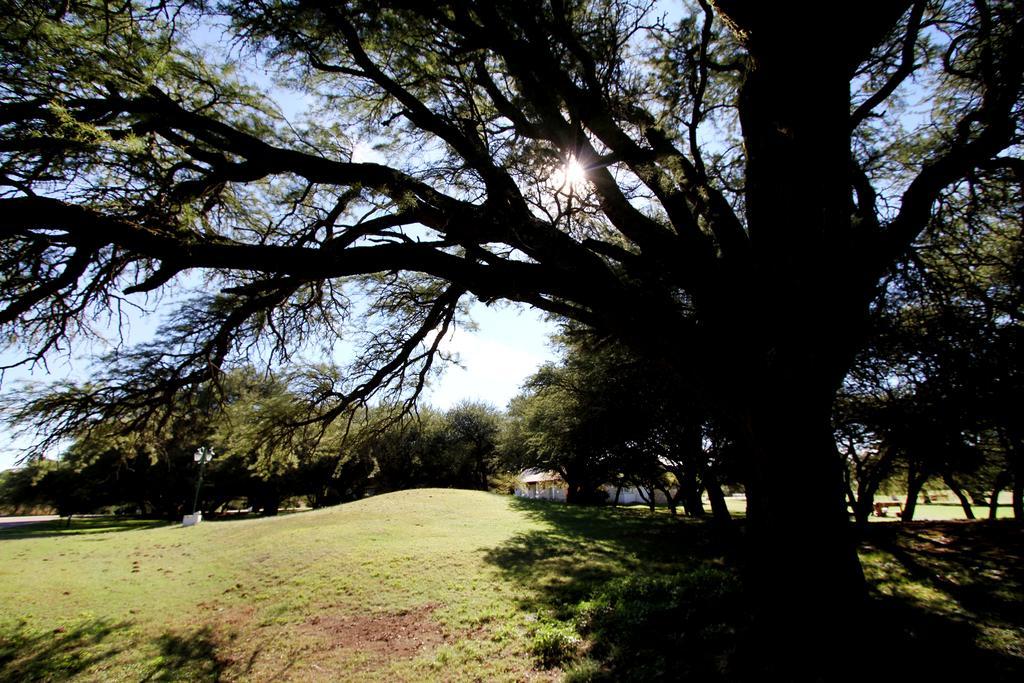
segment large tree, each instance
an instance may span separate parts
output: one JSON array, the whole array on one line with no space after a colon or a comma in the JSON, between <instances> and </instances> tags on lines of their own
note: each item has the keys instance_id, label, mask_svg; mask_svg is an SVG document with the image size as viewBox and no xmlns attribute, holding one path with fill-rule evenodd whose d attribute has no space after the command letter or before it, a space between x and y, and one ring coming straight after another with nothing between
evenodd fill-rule
<instances>
[{"instance_id":1,"label":"large tree","mask_svg":"<svg viewBox=\"0 0 1024 683\"><path fill-rule=\"evenodd\" d=\"M753 585L763 613L824 635L841 628L863 595L863 579L847 529L842 470L829 427L833 397L865 335L864 321L886 271L921 241L941 197L963 191L963 179L1018 168L1024 25L1017 0L845 0L833 3L702 0L667 18L659 5L635 0L462 0L325 3L273 0L235 2L4 2L0 45L1 323L38 358L88 330L91 317L134 296L201 279L212 293L186 300L156 342L122 355L81 408L84 416L159 408L259 348L275 360L337 342L361 319L371 326L352 342L365 350L347 374L310 380L311 419L335 419L383 386L408 400L422 384L466 297L519 301L598 329L672 364L726 414L745 459ZM277 76L292 120L243 78L247 65ZM816 513L792 523L791 491ZM221 58L196 43L231 46ZM366 160L366 145L376 145L384 161Z\"/></svg>"}]
</instances>

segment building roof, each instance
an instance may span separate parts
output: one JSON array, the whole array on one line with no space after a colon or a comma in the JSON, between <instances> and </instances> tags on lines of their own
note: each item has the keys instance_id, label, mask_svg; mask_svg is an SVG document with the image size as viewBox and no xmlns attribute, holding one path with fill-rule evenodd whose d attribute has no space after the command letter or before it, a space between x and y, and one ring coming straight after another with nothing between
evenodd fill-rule
<instances>
[{"instance_id":1,"label":"building roof","mask_svg":"<svg viewBox=\"0 0 1024 683\"><path fill-rule=\"evenodd\" d=\"M557 480L561 480L561 476L554 472L546 471L535 469L523 470L519 478L524 483L537 483Z\"/></svg>"}]
</instances>

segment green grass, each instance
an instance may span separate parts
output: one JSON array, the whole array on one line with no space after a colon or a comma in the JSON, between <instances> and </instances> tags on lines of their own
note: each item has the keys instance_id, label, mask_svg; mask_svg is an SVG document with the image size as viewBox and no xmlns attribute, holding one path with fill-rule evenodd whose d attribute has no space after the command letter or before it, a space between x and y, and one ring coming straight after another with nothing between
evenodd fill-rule
<instances>
[{"instance_id":1,"label":"green grass","mask_svg":"<svg viewBox=\"0 0 1024 683\"><path fill-rule=\"evenodd\" d=\"M87 517L72 517L70 523L66 518L20 525L0 530L0 540L77 536L88 534L140 530L169 526L166 521L107 516L89 516Z\"/></svg>"},{"instance_id":2,"label":"green grass","mask_svg":"<svg viewBox=\"0 0 1024 683\"><path fill-rule=\"evenodd\" d=\"M943 503L941 504L918 504L914 517L914 521L934 521L965 520L966 516L963 509L959 503ZM975 506L971 507L976 519L983 520L988 518L989 510L987 506ZM1008 505L1001 505L997 510L997 519L1008 519L1013 517L1012 508Z\"/></svg>"},{"instance_id":3,"label":"green grass","mask_svg":"<svg viewBox=\"0 0 1024 683\"><path fill-rule=\"evenodd\" d=\"M418 490L372 498L339 507L280 518L205 523L193 528L111 519L74 519L68 530L61 521L0 531L0 679L39 678L97 680L346 680L514 680L551 678L530 654L537 623L566 617L569 608L603 581L638 570L656 572L669 566L676 553L662 532L680 525L638 513L572 509L470 491Z\"/></svg>"},{"instance_id":4,"label":"green grass","mask_svg":"<svg viewBox=\"0 0 1024 683\"><path fill-rule=\"evenodd\" d=\"M912 661L917 659L950 678L978 675L992 681L1024 681L1024 526L1011 522L988 522L942 521L938 522L913 522L902 525L871 525L861 551L862 562L875 598L877 622L872 634L879 639L898 644L900 657Z\"/></svg>"},{"instance_id":5,"label":"green grass","mask_svg":"<svg viewBox=\"0 0 1024 683\"><path fill-rule=\"evenodd\" d=\"M961 520L966 519L963 509L959 503L945 502L941 503L925 504L919 503L916 507L914 519L918 521L938 521ZM741 517L746 515L746 499L727 497L726 502L727 507L732 515ZM1013 517L1013 513L1008 494L1004 494L1001 498L997 513L997 519L1009 519ZM971 506L977 520L988 519L989 511L988 506ZM900 519L895 514L896 509L892 508L888 517L879 517L871 516L868 521L875 522L897 521ZM793 513L795 519L804 512L798 510ZM877 496L876 501L889 500L884 496ZM705 510L710 514L710 507L705 503ZM905 496L898 496L900 501L905 500Z\"/></svg>"},{"instance_id":6,"label":"green grass","mask_svg":"<svg viewBox=\"0 0 1024 683\"><path fill-rule=\"evenodd\" d=\"M334 508L277 518L205 522L194 529L129 520L89 518L12 528L0 534L0 680L157 681L294 681L557 680L566 671L570 680L631 680L635 652L644 652L647 680L682 671L679 661L654 659L663 649L701 658L710 642L717 649L686 670L713 681L717 658L732 656L738 620L737 591L710 592L728 572L721 547L711 541L706 524L639 509L580 508L467 491L426 489L380 496ZM1024 663L1023 555L1021 535L1012 525L938 523L915 525L872 525L864 557L877 608L885 614L884 642L918 643L923 651L937 643L972 665L971 674L993 682ZM706 628L675 637L676 627L692 613Z\"/></svg>"},{"instance_id":7,"label":"green grass","mask_svg":"<svg viewBox=\"0 0 1024 683\"><path fill-rule=\"evenodd\" d=\"M914 521L939 521L962 520L966 519L963 509L959 503L945 502L941 503L925 504L919 503L916 508ZM746 515L746 500L742 498L726 497L726 506L732 516L741 518ZM1005 502L1001 502L997 510L997 519L1009 519L1013 517L1013 513L1008 496L1004 496ZM899 521L899 517L895 516L896 509L892 508L887 517L876 517L872 515L869 519L870 522L886 522ZM989 510L987 506L971 506L977 520L988 519ZM631 504L619 507L632 510L648 510L647 506L642 504ZM794 519L799 519L800 515L811 514L811 510L804 510L797 508L794 511ZM668 508L664 506L657 506L656 511L668 514ZM710 515L711 511L710 505L705 501L705 512ZM880 495L875 500L880 501L888 499ZM904 500L906 496L900 496L900 501Z\"/></svg>"}]
</instances>

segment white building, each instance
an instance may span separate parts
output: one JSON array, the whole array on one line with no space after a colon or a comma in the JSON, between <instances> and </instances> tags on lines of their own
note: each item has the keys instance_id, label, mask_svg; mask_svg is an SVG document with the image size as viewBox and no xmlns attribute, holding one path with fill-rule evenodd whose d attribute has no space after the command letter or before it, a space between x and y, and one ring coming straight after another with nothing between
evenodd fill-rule
<instances>
[{"instance_id":1,"label":"white building","mask_svg":"<svg viewBox=\"0 0 1024 683\"><path fill-rule=\"evenodd\" d=\"M520 485L516 487L514 494L519 497L547 500L566 501L567 489L565 483L559 474L554 472L530 469L523 471L519 478Z\"/></svg>"},{"instance_id":2,"label":"white building","mask_svg":"<svg viewBox=\"0 0 1024 683\"><path fill-rule=\"evenodd\" d=\"M514 489L514 495L519 497L544 500L565 501L567 496L567 487L563 479L557 472L529 469L522 472L519 478L520 484ZM636 487L626 486L619 491L617 503L621 505L647 504L647 500ZM616 502L616 485L607 484L602 487L608 495L608 503ZM663 505L668 503L662 491L655 491L656 504Z\"/></svg>"}]
</instances>

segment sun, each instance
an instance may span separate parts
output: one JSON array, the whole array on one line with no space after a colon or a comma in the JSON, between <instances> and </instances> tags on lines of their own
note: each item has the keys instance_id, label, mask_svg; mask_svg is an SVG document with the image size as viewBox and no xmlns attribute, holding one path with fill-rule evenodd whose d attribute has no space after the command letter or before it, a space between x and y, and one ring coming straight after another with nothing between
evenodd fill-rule
<instances>
[{"instance_id":1,"label":"sun","mask_svg":"<svg viewBox=\"0 0 1024 683\"><path fill-rule=\"evenodd\" d=\"M565 163L555 169L550 178L552 184L560 194L578 195L585 192L588 180L586 167L574 156L569 156Z\"/></svg>"},{"instance_id":2,"label":"sun","mask_svg":"<svg viewBox=\"0 0 1024 683\"><path fill-rule=\"evenodd\" d=\"M565 166L564 172L566 183L574 187L582 184L586 182L586 170L580 162L574 157L570 157Z\"/></svg>"}]
</instances>

